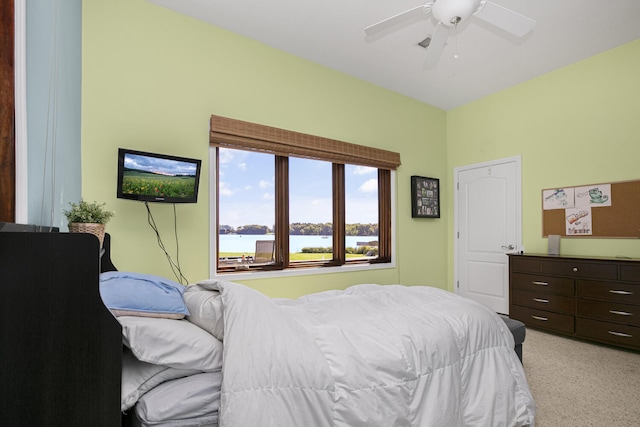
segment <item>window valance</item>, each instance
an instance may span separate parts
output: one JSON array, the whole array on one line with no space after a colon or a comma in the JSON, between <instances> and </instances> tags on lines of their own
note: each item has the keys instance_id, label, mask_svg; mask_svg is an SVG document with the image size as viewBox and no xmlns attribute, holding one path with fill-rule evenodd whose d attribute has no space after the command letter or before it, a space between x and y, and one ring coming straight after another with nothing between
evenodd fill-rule
<instances>
[{"instance_id":1,"label":"window valance","mask_svg":"<svg viewBox=\"0 0 640 427\"><path fill-rule=\"evenodd\" d=\"M346 164L353 164L373 167L381 169L394 170L400 165L400 154L395 152L360 145L268 126L219 116L212 115L210 122L210 144L221 147L257 151L283 156L301 157Z\"/></svg>"}]
</instances>

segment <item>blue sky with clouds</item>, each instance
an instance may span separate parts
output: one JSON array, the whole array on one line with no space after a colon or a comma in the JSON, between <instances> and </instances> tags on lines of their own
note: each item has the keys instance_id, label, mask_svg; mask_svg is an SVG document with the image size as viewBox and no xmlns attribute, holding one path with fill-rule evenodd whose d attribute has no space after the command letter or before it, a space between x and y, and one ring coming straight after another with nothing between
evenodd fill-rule
<instances>
[{"instance_id":1,"label":"blue sky with clouds","mask_svg":"<svg viewBox=\"0 0 640 427\"><path fill-rule=\"evenodd\" d=\"M171 159L127 153L124 157L124 166L128 168L139 170L167 175L195 175L197 164L194 162L185 162Z\"/></svg>"},{"instance_id":2,"label":"blue sky with clouds","mask_svg":"<svg viewBox=\"0 0 640 427\"><path fill-rule=\"evenodd\" d=\"M219 223L235 227L248 224L255 224L273 226L275 217L274 206L274 159L273 155L221 148L219 162L220 166ZM304 159L290 158L290 222L298 222L323 223L332 221L331 163ZM350 165L345 170L347 200L346 213L347 223L377 223L377 169Z\"/></svg>"}]
</instances>

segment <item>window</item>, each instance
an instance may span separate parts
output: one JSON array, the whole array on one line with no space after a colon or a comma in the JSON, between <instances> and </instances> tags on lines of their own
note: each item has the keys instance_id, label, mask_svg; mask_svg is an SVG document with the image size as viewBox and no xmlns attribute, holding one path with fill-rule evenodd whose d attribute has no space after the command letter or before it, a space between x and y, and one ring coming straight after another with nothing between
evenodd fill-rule
<instances>
[{"instance_id":1,"label":"window","mask_svg":"<svg viewBox=\"0 0 640 427\"><path fill-rule=\"evenodd\" d=\"M215 197L216 217L212 238L216 238L215 271L219 273L241 271L297 269L311 267L391 262L391 169L399 164L399 156L395 153L220 117L212 115L211 144L215 154ZM361 158L362 153L369 157L378 156L375 160Z\"/></svg>"},{"instance_id":2,"label":"window","mask_svg":"<svg viewBox=\"0 0 640 427\"><path fill-rule=\"evenodd\" d=\"M288 186L289 200L289 259L291 263L300 263L306 261L324 261L333 259L333 250L331 237L333 236L333 205L332 182L332 163L323 161L291 157L288 158L289 174Z\"/></svg>"},{"instance_id":3,"label":"window","mask_svg":"<svg viewBox=\"0 0 640 427\"><path fill-rule=\"evenodd\" d=\"M220 266L244 268L245 265L254 264L256 240L273 240L275 223L275 180L274 157L271 155L246 151L221 148L218 152L217 206L218 210L217 220L218 224L218 262Z\"/></svg>"},{"instance_id":4,"label":"window","mask_svg":"<svg viewBox=\"0 0 640 427\"><path fill-rule=\"evenodd\" d=\"M378 179L378 170L372 167L345 165L345 220L346 224L345 233L347 257L361 255L370 258L378 256L378 230L379 226L378 215L379 206Z\"/></svg>"}]
</instances>

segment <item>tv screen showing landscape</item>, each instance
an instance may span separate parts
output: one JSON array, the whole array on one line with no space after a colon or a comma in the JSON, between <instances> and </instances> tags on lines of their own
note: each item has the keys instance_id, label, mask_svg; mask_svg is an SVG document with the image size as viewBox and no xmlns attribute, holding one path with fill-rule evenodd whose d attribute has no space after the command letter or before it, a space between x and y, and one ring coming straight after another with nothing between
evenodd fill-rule
<instances>
[{"instance_id":1,"label":"tv screen showing landscape","mask_svg":"<svg viewBox=\"0 0 640 427\"><path fill-rule=\"evenodd\" d=\"M118 159L118 185L117 198L156 202L179 203L193 203L197 202L199 180L201 160L155 153L150 153L120 148Z\"/></svg>"}]
</instances>

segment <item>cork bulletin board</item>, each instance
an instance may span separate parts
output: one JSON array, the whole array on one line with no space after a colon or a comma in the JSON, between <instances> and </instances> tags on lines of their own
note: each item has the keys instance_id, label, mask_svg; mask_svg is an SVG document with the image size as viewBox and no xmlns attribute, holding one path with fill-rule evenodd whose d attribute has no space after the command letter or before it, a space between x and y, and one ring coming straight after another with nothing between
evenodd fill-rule
<instances>
[{"instance_id":1,"label":"cork bulletin board","mask_svg":"<svg viewBox=\"0 0 640 427\"><path fill-rule=\"evenodd\" d=\"M560 235L564 237L595 238L640 238L640 180L595 184L542 190L543 222L543 237L550 235Z\"/></svg>"}]
</instances>

